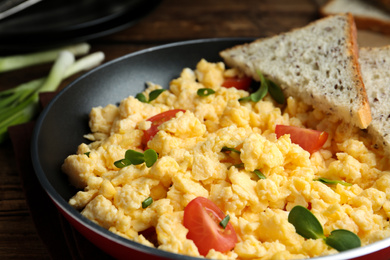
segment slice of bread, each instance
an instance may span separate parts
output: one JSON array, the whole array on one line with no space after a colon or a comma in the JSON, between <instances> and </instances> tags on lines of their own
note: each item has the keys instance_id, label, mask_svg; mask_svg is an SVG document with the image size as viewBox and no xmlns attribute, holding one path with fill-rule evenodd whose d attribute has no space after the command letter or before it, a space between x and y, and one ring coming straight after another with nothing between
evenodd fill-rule
<instances>
[{"instance_id":1,"label":"slice of bread","mask_svg":"<svg viewBox=\"0 0 390 260\"><path fill-rule=\"evenodd\" d=\"M376 148L382 147L386 154L390 155L390 45L386 46L373 48L360 48L360 54L359 61L361 65L362 76L365 84L372 115L372 121L367 129L369 134L374 138Z\"/></svg>"},{"instance_id":2,"label":"slice of bread","mask_svg":"<svg viewBox=\"0 0 390 260\"><path fill-rule=\"evenodd\" d=\"M390 12L385 8L379 5L376 1L360 0L330 0L320 8L320 12L322 16L331 15L342 13L351 13L354 17L356 25L359 30L367 30L379 32L385 34L390 34Z\"/></svg>"},{"instance_id":3,"label":"slice of bread","mask_svg":"<svg viewBox=\"0 0 390 260\"><path fill-rule=\"evenodd\" d=\"M348 122L361 128L366 128L371 121L370 109L360 71L358 60L358 50L356 40L356 29L352 15L348 14L341 14L323 18L313 22L304 27L271 37L257 40L253 42L237 46L221 51L220 55L228 66L240 68L247 75L259 80L258 71L279 85L287 96L294 96L320 109L326 113L331 113Z\"/></svg>"}]
</instances>

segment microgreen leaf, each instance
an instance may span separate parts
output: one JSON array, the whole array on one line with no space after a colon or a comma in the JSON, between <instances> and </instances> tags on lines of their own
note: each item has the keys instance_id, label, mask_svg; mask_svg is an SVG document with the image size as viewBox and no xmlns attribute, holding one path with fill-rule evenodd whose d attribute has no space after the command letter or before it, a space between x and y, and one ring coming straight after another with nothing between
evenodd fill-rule
<instances>
[{"instance_id":1,"label":"microgreen leaf","mask_svg":"<svg viewBox=\"0 0 390 260\"><path fill-rule=\"evenodd\" d=\"M295 226L296 232L302 236L307 239L323 239L327 245L339 251L343 251L359 247L361 246L361 242L359 237L355 234L349 230L341 229L333 230L328 237L325 237L322 226L316 217L309 210L304 207L298 205L293 208L290 212L288 218L289 222Z\"/></svg>"},{"instance_id":2,"label":"microgreen leaf","mask_svg":"<svg viewBox=\"0 0 390 260\"><path fill-rule=\"evenodd\" d=\"M244 97L243 97L239 99L240 103L242 101L251 101L251 95L248 96Z\"/></svg>"},{"instance_id":3,"label":"microgreen leaf","mask_svg":"<svg viewBox=\"0 0 390 260\"><path fill-rule=\"evenodd\" d=\"M234 148L230 148L225 146L223 148L222 146L221 152L227 153L230 152L234 152L239 154L242 153L238 150Z\"/></svg>"},{"instance_id":4,"label":"microgreen leaf","mask_svg":"<svg viewBox=\"0 0 390 260\"><path fill-rule=\"evenodd\" d=\"M219 224L224 230L228 224L229 220L230 220L230 216L228 215L227 214L224 218L224 219L221 220Z\"/></svg>"},{"instance_id":5,"label":"microgreen leaf","mask_svg":"<svg viewBox=\"0 0 390 260\"><path fill-rule=\"evenodd\" d=\"M146 166L149 168L156 162L158 158L158 154L152 149L147 149L144 153L144 158Z\"/></svg>"},{"instance_id":6,"label":"microgreen leaf","mask_svg":"<svg viewBox=\"0 0 390 260\"><path fill-rule=\"evenodd\" d=\"M141 164L145 162L146 166L149 168L156 162L158 158L158 154L153 149L149 149L142 153L134 150L128 149L125 154L125 158L114 162L114 165L118 168L122 168L134 164L132 165L137 165Z\"/></svg>"},{"instance_id":7,"label":"microgreen leaf","mask_svg":"<svg viewBox=\"0 0 390 260\"><path fill-rule=\"evenodd\" d=\"M130 160L124 159L120 159L122 160L115 161L114 164L117 168L123 168L132 164Z\"/></svg>"},{"instance_id":8,"label":"microgreen leaf","mask_svg":"<svg viewBox=\"0 0 390 260\"><path fill-rule=\"evenodd\" d=\"M146 198L142 203L142 208L144 208L144 209L151 205L153 203L153 199L150 197Z\"/></svg>"},{"instance_id":9,"label":"microgreen leaf","mask_svg":"<svg viewBox=\"0 0 390 260\"><path fill-rule=\"evenodd\" d=\"M147 100L147 99L143 93L138 93L135 97L135 98L144 103L149 103L154 100L157 99L160 94L166 90L167 89L158 89L151 91L149 94L149 100Z\"/></svg>"},{"instance_id":10,"label":"microgreen leaf","mask_svg":"<svg viewBox=\"0 0 390 260\"><path fill-rule=\"evenodd\" d=\"M246 97L240 98L239 101L250 101L257 102L264 98L267 93L268 93L268 89L269 89L267 80L264 77L260 71L257 71L258 74L260 78L260 85L259 89L255 92Z\"/></svg>"},{"instance_id":11,"label":"microgreen leaf","mask_svg":"<svg viewBox=\"0 0 390 260\"><path fill-rule=\"evenodd\" d=\"M295 228L297 233L307 239L314 239L325 238L323 231L322 225L314 215L313 213L303 206L297 205L290 212L288 216L288 220Z\"/></svg>"},{"instance_id":12,"label":"microgreen leaf","mask_svg":"<svg viewBox=\"0 0 390 260\"><path fill-rule=\"evenodd\" d=\"M285 102L285 97L283 92L281 88L275 83L273 81L267 80L269 86L268 91L271 96L276 102L280 104L284 104Z\"/></svg>"},{"instance_id":13,"label":"microgreen leaf","mask_svg":"<svg viewBox=\"0 0 390 260\"><path fill-rule=\"evenodd\" d=\"M264 78L263 74L259 71L257 71L258 76L259 74L261 84L259 89L255 93L251 94L251 100L255 102L257 102L264 98L267 93L268 93L268 89L269 89L267 80Z\"/></svg>"},{"instance_id":14,"label":"microgreen leaf","mask_svg":"<svg viewBox=\"0 0 390 260\"><path fill-rule=\"evenodd\" d=\"M129 160L132 163L130 164L138 165L143 163L144 162L145 162L144 158L144 154L140 152L138 152L134 150L127 150L125 154L125 159Z\"/></svg>"},{"instance_id":15,"label":"microgreen leaf","mask_svg":"<svg viewBox=\"0 0 390 260\"><path fill-rule=\"evenodd\" d=\"M149 94L149 102L150 102L158 98L159 95L167 89L157 89L152 91Z\"/></svg>"},{"instance_id":16,"label":"microgreen leaf","mask_svg":"<svg viewBox=\"0 0 390 260\"><path fill-rule=\"evenodd\" d=\"M253 171L258 177L260 179L266 179L266 176L259 170L257 169Z\"/></svg>"},{"instance_id":17,"label":"microgreen leaf","mask_svg":"<svg viewBox=\"0 0 390 260\"><path fill-rule=\"evenodd\" d=\"M148 102L144 94L142 93L138 93L135 97L135 98L144 103L147 103Z\"/></svg>"},{"instance_id":18,"label":"microgreen leaf","mask_svg":"<svg viewBox=\"0 0 390 260\"><path fill-rule=\"evenodd\" d=\"M213 89L209 88L201 88L197 90L197 95L203 97L205 97L215 93L215 91Z\"/></svg>"},{"instance_id":19,"label":"microgreen leaf","mask_svg":"<svg viewBox=\"0 0 390 260\"><path fill-rule=\"evenodd\" d=\"M313 180L318 181L319 181L325 184L329 185L333 185L340 184L346 186L351 186L352 184L347 182L335 180L331 180L326 178L321 177Z\"/></svg>"},{"instance_id":20,"label":"microgreen leaf","mask_svg":"<svg viewBox=\"0 0 390 260\"><path fill-rule=\"evenodd\" d=\"M345 251L351 249L356 248L361 246L361 242L359 237L354 233L348 230L342 229L338 229L333 231L332 231L330 235L325 239L326 244L339 251Z\"/></svg>"}]
</instances>

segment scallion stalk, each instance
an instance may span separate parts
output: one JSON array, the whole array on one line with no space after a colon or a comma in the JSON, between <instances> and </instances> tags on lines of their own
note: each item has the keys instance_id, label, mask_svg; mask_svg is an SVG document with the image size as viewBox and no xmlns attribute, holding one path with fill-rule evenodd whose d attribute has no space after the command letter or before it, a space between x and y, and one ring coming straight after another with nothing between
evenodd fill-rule
<instances>
[{"instance_id":1,"label":"scallion stalk","mask_svg":"<svg viewBox=\"0 0 390 260\"><path fill-rule=\"evenodd\" d=\"M0 72L4 72L18 69L40 64L51 62L55 61L60 52L67 51L71 52L75 56L83 55L87 54L90 50L90 45L87 43L81 43L73 45L67 46L63 48L58 48L49 50L26 54L14 55L10 56L0 57Z\"/></svg>"},{"instance_id":2,"label":"scallion stalk","mask_svg":"<svg viewBox=\"0 0 390 260\"><path fill-rule=\"evenodd\" d=\"M47 77L34 80L20 85L14 88L0 92L0 107L2 111L0 115L0 144L6 139L8 128L11 126L28 122L36 115L38 109L39 93L42 92L55 91L64 79L82 71L90 69L100 64L104 59L104 54L101 52L97 52L86 56L76 61L75 60L74 54L68 51L61 51L54 63Z\"/></svg>"}]
</instances>

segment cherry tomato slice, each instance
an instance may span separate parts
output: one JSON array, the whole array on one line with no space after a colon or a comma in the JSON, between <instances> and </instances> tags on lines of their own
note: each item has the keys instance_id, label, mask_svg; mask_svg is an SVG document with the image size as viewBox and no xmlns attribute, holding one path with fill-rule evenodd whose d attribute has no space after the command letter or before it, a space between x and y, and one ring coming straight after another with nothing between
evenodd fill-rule
<instances>
[{"instance_id":1,"label":"cherry tomato slice","mask_svg":"<svg viewBox=\"0 0 390 260\"><path fill-rule=\"evenodd\" d=\"M186 238L193 240L201 255L206 256L210 249L215 249L215 250L223 253L229 251L234 248L234 247L237 242L237 235L231 223L229 222L224 230L219 224L225 217L225 214L211 201L203 197L197 197L190 202L186 207L184 211L183 224L189 231Z\"/></svg>"},{"instance_id":2,"label":"cherry tomato slice","mask_svg":"<svg viewBox=\"0 0 390 260\"><path fill-rule=\"evenodd\" d=\"M161 124L175 117L177 113L181 111L184 112L186 111L182 109L172 109L174 110L169 110L156 115L148 119L147 120L147 121L151 121L152 123L151 127L147 130L144 130L144 133L142 143L146 145L148 141L152 139L157 133L159 131L158 128Z\"/></svg>"},{"instance_id":3,"label":"cherry tomato slice","mask_svg":"<svg viewBox=\"0 0 390 260\"><path fill-rule=\"evenodd\" d=\"M327 140L328 136L328 133L321 131L311 129L307 129L294 126L280 125L276 125L275 132L278 138L286 134L290 134L290 138L292 142L301 146L302 148L310 153L313 153L319 150L324 144Z\"/></svg>"},{"instance_id":4,"label":"cherry tomato slice","mask_svg":"<svg viewBox=\"0 0 390 260\"><path fill-rule=\"evenodd\" d=\"M248 91L252 82L252 78L248 77L239 78L237 77L233 77L229 78L226 78L224 82L222 84L223 87L230 88L235 87L235 88L240 90L244 90Z\"/></svg>"}]
</instances>

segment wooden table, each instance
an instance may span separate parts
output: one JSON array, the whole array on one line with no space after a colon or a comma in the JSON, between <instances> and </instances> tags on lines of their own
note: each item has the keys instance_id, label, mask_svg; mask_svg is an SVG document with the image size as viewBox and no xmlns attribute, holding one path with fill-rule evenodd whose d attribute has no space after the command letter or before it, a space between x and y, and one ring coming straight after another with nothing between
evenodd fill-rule
<instances>
[{"instance_id":1,"label":"wooden table","mask_svg":"<svg viewBox=\"0 0 390 260\"><path fill-rule=\"evenodd\" d=\"M205 0L188 1L172 0L163 0L160 5L147 16L131 27L107 36L89 41L92 47L92 51L103 51L106 56L105 62L135 51L166 43L194 39L224 37L264 37L287 31L295 27L300 27L318 18L318 2L309 0L298 0L294 1L286 0L215 0L211 1ZM28 208L16 165L12 142L9 140L0 145L0 259L50 259L50 254L37 233ZM26 81L46 75L49 65L42 65L19 71L10 72L0 75L0 90L8 89ZM63 82L61 89L82 74L79 74Z\"/></svg>"}]
</instances>

